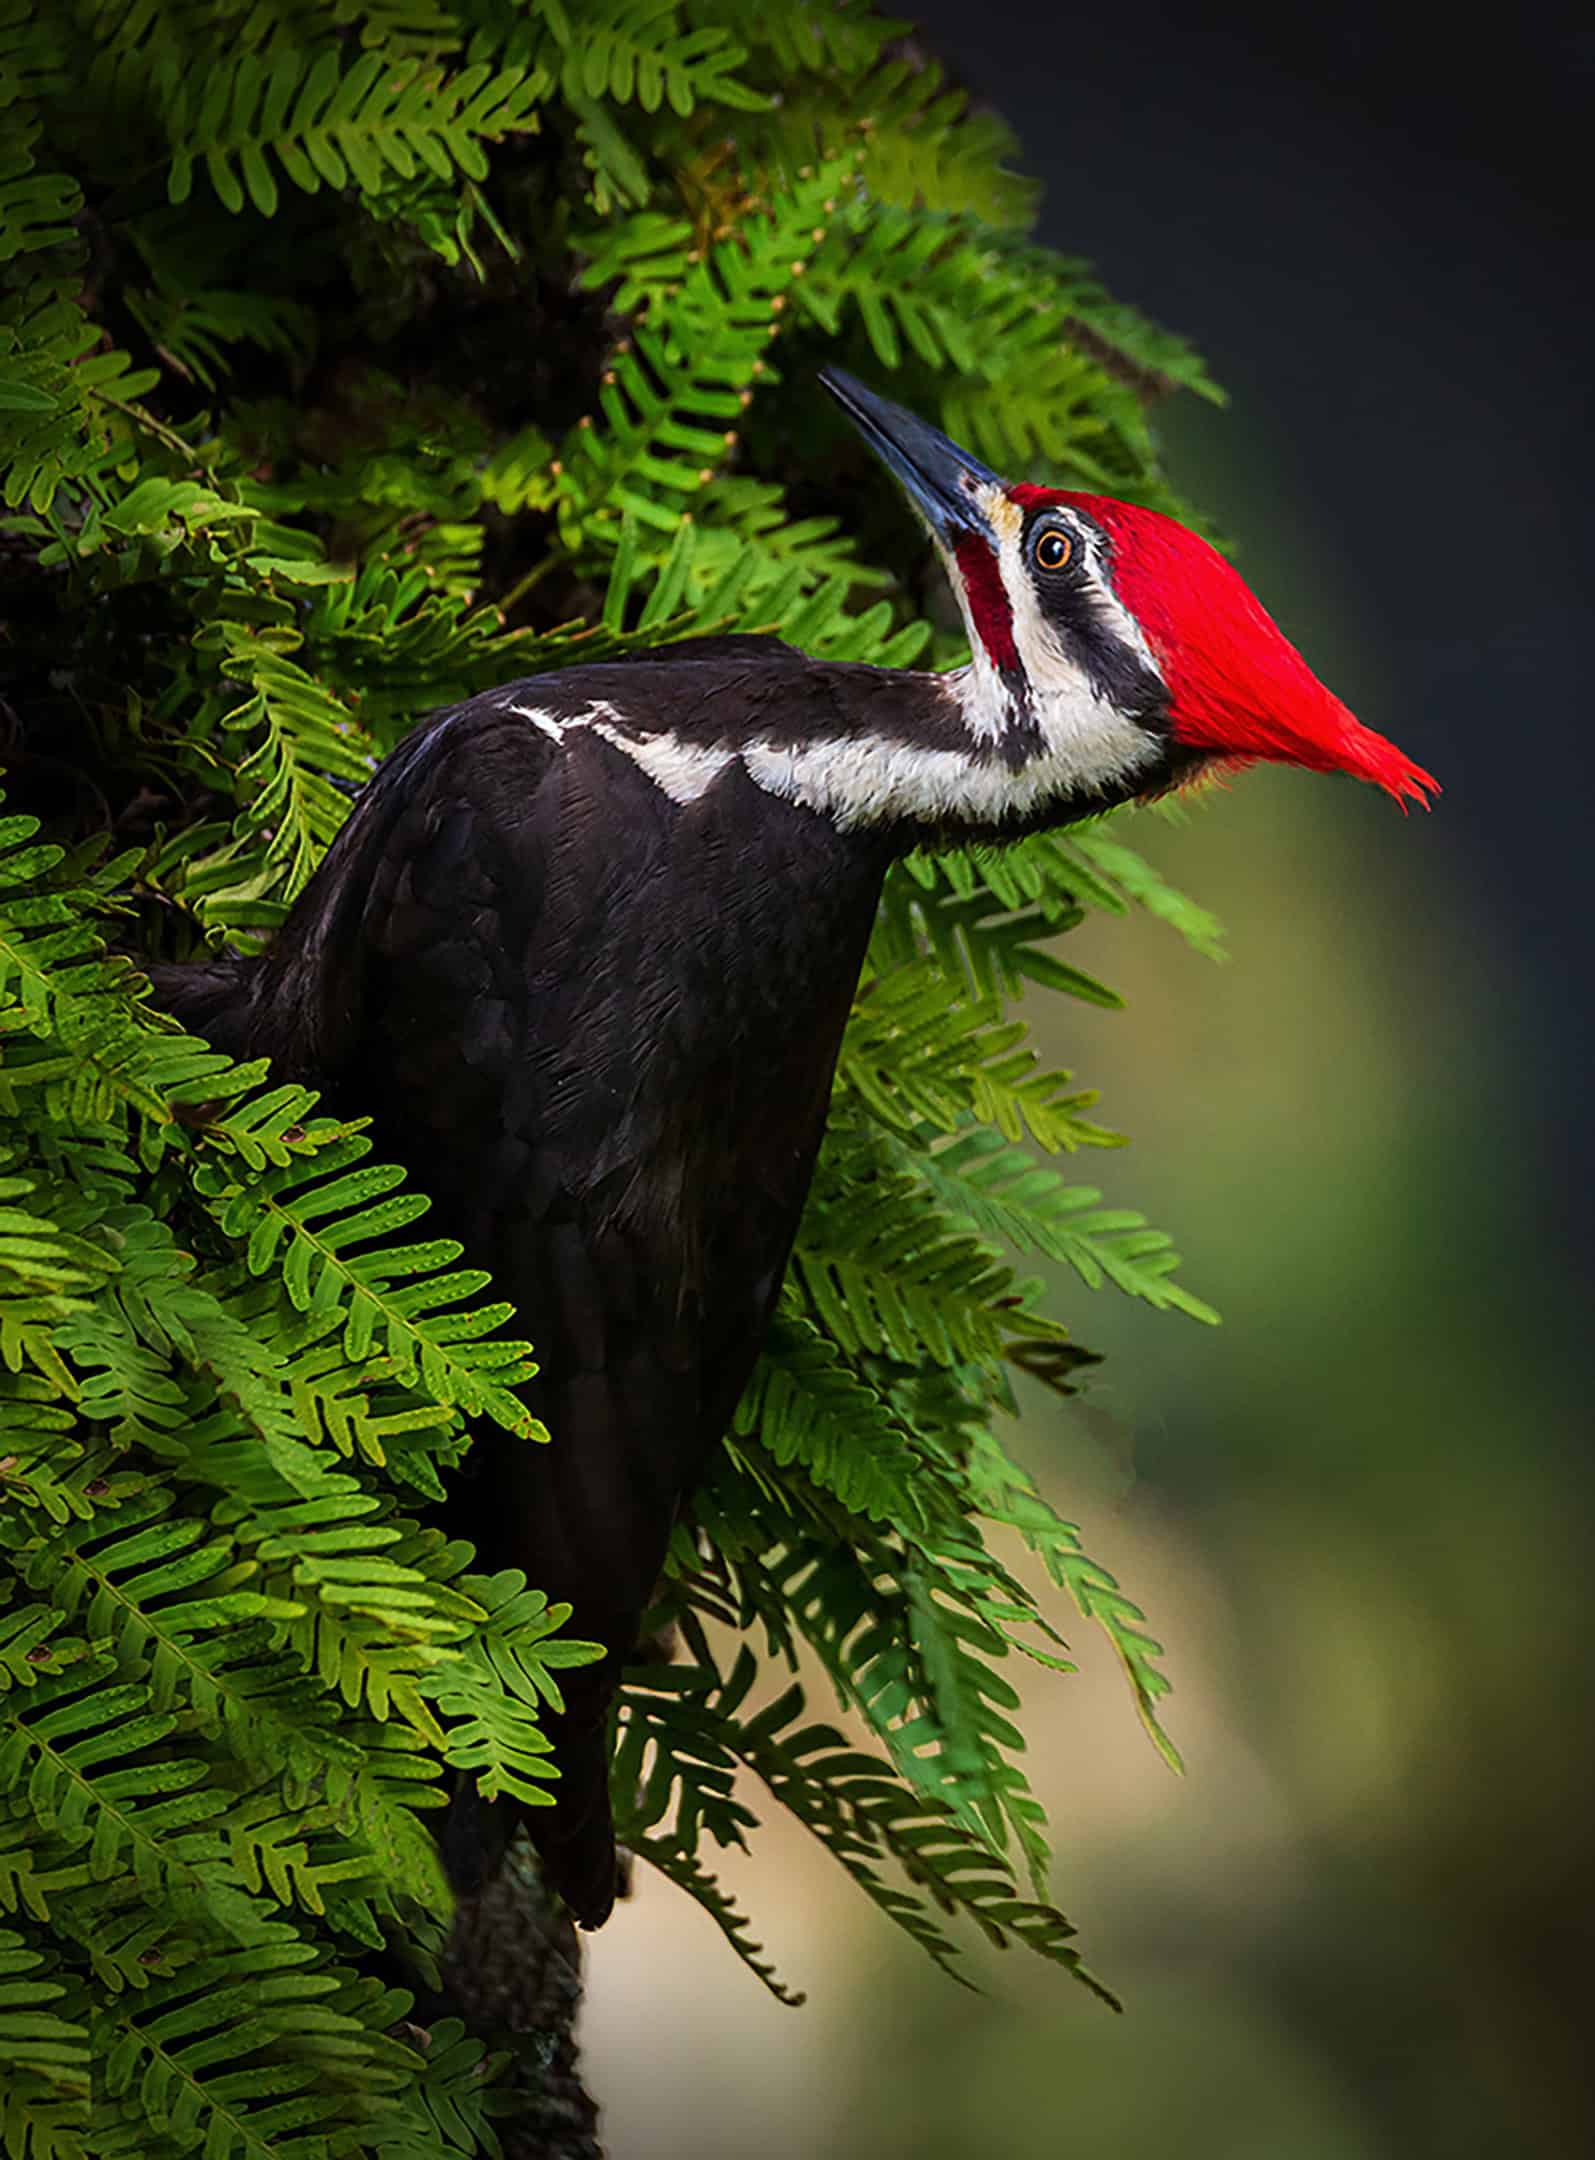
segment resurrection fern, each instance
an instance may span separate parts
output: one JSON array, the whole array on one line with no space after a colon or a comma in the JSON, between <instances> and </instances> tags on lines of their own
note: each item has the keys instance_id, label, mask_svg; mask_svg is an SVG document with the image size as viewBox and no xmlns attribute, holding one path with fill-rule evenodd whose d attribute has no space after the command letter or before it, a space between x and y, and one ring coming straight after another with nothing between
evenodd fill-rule
<instances>
[{"instance_id":1,"label":"resurrection fern","mask_svg":"<svg viewBox=\"0 0 1595 2160\"><path fill-rule=\"evenodd\" d=\"M156 1014L134 960L261 947L309 877L373 766L426 712L504 680L719 629L770 630L815 653L892 665L956 662L918 545L813 384L827 358L871 372L1002 467L1167 505L1147 408L1177 386L1214 396L1195 356L1027 237L1034 196L1010 136L895 22L839 0L271 0L0 0L0 748L10 769L0 833L0 1753L0 2140L16 2159L498 2154L506 2062L441 2012L416 2042L414 1990L435 1987L449 1901L429 1824L460 1772L535 1807L555 1773L542 1723L565 1670L597 1654L534 1583L482 1572L448 1528L448 1490L475 1431L553 1447L520 1398L536 1348L468 1251L428 1232L425 1166L378 1159L370 1114L222 1054ZM1088 1286L1207 1321L1166 1237L1120 1201L1117 1178L1066 1179L1043 1156L1119 1145L1085 1089L1032 1048L1020 999L1069 997L1086 1028L1118 1000L1058 949L1088 911L1144 907L1211 952L1218 927L1129 846L1116 819L1014 846L911 857L892 873L841 1061L830 1131L767 1352L672 1552L655 1619L677 1654L632 1673L616 1718L616 1804L632 1850L701 1903L767 1986L794 2000L713 1871L775 1805L798 1817L881 1912L951 1970L970 1931L1088 1976L1051 1890L1045 1820L1026 1779L1013 1658L1072 1671L1049 1593L1106 1632L1157 1747L1166 1679L1144 1617L1008 1451L1019 1372L1066 1392L1092 1361L1072 1332Z\"/></svg>"}]
</instances>

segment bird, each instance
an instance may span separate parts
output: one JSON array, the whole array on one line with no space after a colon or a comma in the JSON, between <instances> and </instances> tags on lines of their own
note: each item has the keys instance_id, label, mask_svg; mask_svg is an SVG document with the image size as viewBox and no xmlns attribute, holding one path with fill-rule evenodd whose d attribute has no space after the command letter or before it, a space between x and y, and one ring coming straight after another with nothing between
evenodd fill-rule
<instances>
[{"instance_id":1,"label":"bird","mask_svg":"<svg viewBox=\"0 0 1595 2160\"><path fill-rule=\"evenodd\" d=\"M480 1432L450 1495L448 1521L489 1569L519 1568L604 1655L565 1676L563 1711L550 1714L555 1804L534 1810L458 1788L441 1839L456 1889L481 1889L523 1813L545 1875L583 1927L602 1925L614 1902L617 1860L608 1778L608 1714L678 1518L730 1421L765 1339L821 1142L839 1048L888 868L916 846L1011 840L1164 794L1204 773L1266 760L1371 781L1403 805L1428 802L1438 783L1326 689L1221 553L1172 516L1086 491L1006 482L947 435L834 366L819 377L927 526L963 616L971 658L949 671L887 668L811 657L770 635L707 635L509 682L421 720L380 765L265 953L157 970L156 996L190 1028L362 1112L432 1196L433 1222L490 1272L531 1336L540 1368L522 1392L552 1444Z\"/></svg>"}]
</instances>

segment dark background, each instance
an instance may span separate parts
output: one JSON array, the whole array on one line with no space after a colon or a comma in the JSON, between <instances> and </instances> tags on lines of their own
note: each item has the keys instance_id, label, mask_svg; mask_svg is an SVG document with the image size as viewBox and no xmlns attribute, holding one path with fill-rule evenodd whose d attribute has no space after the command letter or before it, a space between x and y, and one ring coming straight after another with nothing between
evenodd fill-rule
<instances>
[{"instance_id":1,"label":"dark background","mask_svg":"<svg viewBox=\"0 0 1595 2160\"><path fill-rule=\"evenodd\" d=\"M916 11L928 46L1010 121L1046 190L1040 237L1095 261L1111 293L1194 340L1232 399L1226 412L1181 397L1158 419L1173 479L1234 541L1240 566L1333 689L1444 782L1433 816L1403 819L1368 790L1277 771L1247 774L1176 828L1142 816L1130 836L1227 922L1232 961L1215 970L1150 922L1091 924L1068 954L1129 993L1121 1016L1036 1007L1036 1028L1136 1143L1079 1173L1178 1233L1191 1283L1226 1315L1214 1334L1058 1281L1055 1304L1109 1359L1082 1407L1031 1416L1024 1454L1169 1642L1186 1781L1169 1780L1139 1737L1115 1672L1080 1629L1081 1676L1030 1691L1025 1727L1059 1842L1055 1892L1129 2009L1110 2021L1050 1973L990 1961L975 1999L920 1968L796 1841L769 1830L735 1886L785 1970L817 1998L795 2021L770 2007L662 1886L595 1944L587 2034L617 2160L1094 2154L1117 2160L1474 2160L1595 2154L1595 1781L1590 1736L1590 1024L1591 308L1586 220L1595 31L1546 12L1504 7L1472 31L1465 11L1230 10L1216 28L1155 7L936 0Z\"/></svg>"},{"instance_id":2,"label":"dark background","mask_svg":"<svg viewBox=\"0 0 1595 2160\"><path fill-rule=\"evenodd\" d=\"M1557 1230L1589 1262L1588 1182L1595 1128L1579 1111L1591 1044L1588 884L1595 455L1592 451L1595 25L1569 11L1277 7L1227 11L1216 28L1194 28L1190 9L1030 6L1018 0L946 0L916 10L928 45L1007 117L1045 188L1041 237L1093 257L1111 293L1193 339L1232 398L1230 414L1170 413L1171 463L1189 491L1225 520L1254 579L1303 524L1343 613L1361 625L1381 711L1361 710L1447 783L1443 829L1482 907L1529 980L1510 1021L1537 1122L1556 1131L1544 1201Z\"/></svg>"}]
</instances>

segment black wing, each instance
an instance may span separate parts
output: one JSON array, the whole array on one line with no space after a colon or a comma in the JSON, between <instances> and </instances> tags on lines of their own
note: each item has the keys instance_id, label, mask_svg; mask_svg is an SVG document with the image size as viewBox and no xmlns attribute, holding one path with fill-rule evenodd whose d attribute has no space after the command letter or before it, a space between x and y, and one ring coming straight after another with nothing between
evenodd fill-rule
<instances>
[{"instance_id":1,"label":"black wing","mask_svg":"<svg viewBox=\"0 0 1595 2160\"><path fill-rule=\"evenodd\" d=\"M614 1885L605 1728L609 1701L657 1578L674 1513L724 1426L756 1359L813 1167L838 1043L880 872L840 875L830 828L763 795L737 773L700 803L676 804L613 747L574 734L562 742L502 707L503 694L435 722L384 766L274 944L258 987L250 1043L377 1119L379 1141L435 1200L427 1228L457 1237L519 1309L541 1364L527 1399L555 1436L551 1447L481 1432L449 1511L488 1569L510 1566L573 1609L572 1631L605 1643L605 1662L568 1675L566 1713L551 1724L561 1774L556 1807L529 1811L528 1824L560 1889L588 1925L606 1914ZM508 1824L464 1805L445 1840L457 1881L491 1867Z\"/></svg>"}]
</instances>

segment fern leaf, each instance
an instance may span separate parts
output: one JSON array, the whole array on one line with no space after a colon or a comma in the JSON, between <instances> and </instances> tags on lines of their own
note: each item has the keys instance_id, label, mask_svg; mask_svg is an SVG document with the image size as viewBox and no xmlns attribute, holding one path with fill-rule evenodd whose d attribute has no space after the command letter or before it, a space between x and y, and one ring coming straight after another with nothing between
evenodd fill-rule
<instances>
[{"instance_id":1,"label":"fern leaf","mask_svg":"<svg viewBox=\"0 0 1595 2160\"><path fill-rule=\"evenodd\" d=\"M1110 891L1116 890L1179 932L1193 948L1213 958L1223 958L1223 928L1214 916L1166 881L1140 854L1126 844L1114 823L1096 823L1083 826L1058 839L1061 850L1079 866L1081 859L1103 878L1111 881ZM1089 894L1092 890L1089 881L1079 880Z\"/></svg>"},{"instance_id":2,"label":"fern leaf","mask_svg":"<svg viewBox=\"0 0 1595 2160\"><path fill-rule=\"evenodd\" d=\"M1073 1186L989 1129L971 1128L941 1144L930 1139L917 1151L896 1148L892 1158L943 1204L958 1209L986 1231L1023 1250L1068 1262L1084 1282L1095 1289L1107 1281L1158 1309L1178 1310L1209 1325L1218 1324L1218 1313L1170 1277L1181 1262L1169 1235L1151 1228L1137 1211L1103 1208L1097 1187Z\"/></svg>"},{"instance_id":3,"label":"fern leaf","mask_svg":"<svg viewBox=\"0 0 1595 2160\"><path fill-rule=\"evenodd\" d=\"M762 1953L763 1946L751 1937L751 1924L689 1846L665 1834L645 1829L627 1828L627 1846L685 1892L711 1917L739 1959L777 2001L789 2008L800 2008L807 1999L804 1993L790 1989Z\"/></svg>"},{"instance_id":4,"label":"fern leaf","mask_svg":"<svg viewBox=\"0 0 1595 2160\"><path fill-rule=\"evenodd\" d=\"M580 110L599 98L638 104L645 113L657 113L667 104L679 117L690 118L699 102L748 111L760 111L767 102L761 94L736 79L734 72L747 56L720 24L682 32L674 0L595 0L571 19L561 9L546 18L563 51L559 78L566 97Z\"/></svg>"},{"instance_id":5,"label":"fern leaf","mask_svg":"<svg viewBox=\"0 0 1595 2160\"><path fill-rule=\"evenodd\" d=\"M354 1169L370 1153L370 1139L358 1131L323 1119L311 1128L316 1152L247 1178L230 1167L202 1165L194 1184L226 1234L246 1243L248 1266L256 1276L277 1267L295 1309L341 1320L346 1355L363 1362L379 1339L395 1373L409 1386L420 1380L435 1400L486 1416L524 1438L547 1439L512 1389L532 1371L527 1343L498 1340L490 1332L511 1315L507 1305L452 1311L487 1284L482 1270L450 1270L461 1249L446 1239L346 1254L344 1246L364 1244L415 1218L421 1196L395 1193L405 1174L397 1166L374 1164Z\"/></svg>"},{"instance_id":6,"label":"fern leaf","mask_svg":"<svg viewBox=\"0 0 1595 2160\"><path fill-rule=\"evenodd\" d=\"M506 1571L497 1576L465 1578L485 1617L470 1641L428 1680L425 1690L448 1720L445 1753L455 1768L475 1771L478 1791L487 1799L505 1792L530 1805L552 1804L545 1782L560 1773L550 1759L552 1745L538 1723L543 1706L563 1707L554 1671L595 1661L603 1655L602 1645L561 1637L549 1640L571 1614L569 1605L550 1605L541 1592L527 1589L518 1572Z\"/></svg>"},{"instance_id":7,"label":"fern leaf","mask_svg":"<svg viewBox=\"0 0 1595 2160\"><path fill-rule=\"evenodd\" d=\"M993 1124L1011 1142L1027 1134L1049 1150L1112 1143L1113 1137L1081 1115L1096 1099L1088 1092L1067 1093L1068 1074L1041 1070L1035 1053L1025 1046L1025 1024L1004 1019L993 999L968 999L961 984L911 966L899 966L868 984L854 1007L839 1062L840 1081L870 1115L891 1130L910 1132L923 1122L952 1134L974 1119Z\"/></svg>"},{"instance_id":8,"label":"fern leaf","mask_svg":"<svg viewBox=\"0 0 1595 2160\"><path fill-rule=\"evenodd\" d=\"M1163 1759L1178 1773L1183 1767L1178 1750L1161 1725L1157 1707L1173 1685L1157 1661L1164 1648L1147 1630L1145 1613L1123 1591L1111 1573L1084 1553L1076 1527L1060 1519L1036 1490L1033 1482L1013 1464L989 1436L979 1437L970 1460L971 1487L986 1518L1014 1528L1043 1559L1053 1580L1068 1590L1085 1617L1098 1623L1107 1635L1130 1683L1144 1729Z\"/></svg>"},{"instance_id":9,"label":"fern leaf","mask_svg":"<svg viewBox=\"0 0 1595 2160\"><path fill-rule=\"evenodd\" d=\"M791 1315L778 1320L732 1425L735 1433L757 1437L778 1465L800 1463L808 1476L846 1508L875 1522L921 1525L925 1506L915 1487L915 1452L886 1406L816 1328Z\"/></svg>"},{"instance_id":10,"label":"fern leaf","mask_svg":"<svg viewBox=\"0 0 1595 2160\"><path fill-rule=\"evenodd\" d=\"M173 204L189 199L196 166L202 164L220 203L236 214L249 202L261 216L272 217L279 204L277 170L306 193L352 185L373 193L381 188L386 171L408 180L425 169L448 181L456 171L478 181L487 175L484 143L533 128L552 84L539 69L471 67L454 76L416 62L395 63L380 52L366 52L345 68L336 45L305 52L283 50L265 57L246 51L229 66L208 71L200 91L178 90L163 117L173 148L167 190Z\"/></svg>"},{"instance_id":11,"label":"fern leaf","mask_svg":"<svg viewBox=\"0 0 1595 2160\"><path fill-rule=\"evenodd\" d=\"M833 1185L818 1184L805 1215L794 1253L793 1283L845 1353L885 1355L911 1365L926 1357L945 1366L997 1358L1009 1334L1044 1336L1061 1332L1056 1325L1029 1310L1027 1294L993 1248L927 1207L905 1184L869 1193L867 1205Z\"/></svg>"}]
</instances>

